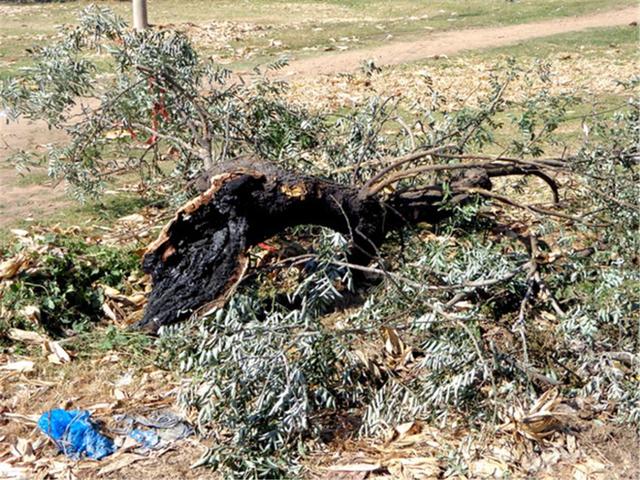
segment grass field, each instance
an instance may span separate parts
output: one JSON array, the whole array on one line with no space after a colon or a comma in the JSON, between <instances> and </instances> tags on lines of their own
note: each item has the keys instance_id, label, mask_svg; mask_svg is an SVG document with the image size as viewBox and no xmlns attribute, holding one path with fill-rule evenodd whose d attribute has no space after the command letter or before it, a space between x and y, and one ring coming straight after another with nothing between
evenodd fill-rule
<instances>
[{"instance_id":1,"label":"grass field","mask_svg":"<svg viewBox=\"0 0 640 480\"><path fill-rule=\"evenodd\" d=\"M503 0L470 0L462 2L453 0L439 0L428 2L402 0L390 2L380 0L334 1L252 1L234 2L193 0L182 2L159 0L150 4L150 21L157 25L194 23L205 28L199 42L206 53L216 55L228 62L247 63L247 59L264 60L285 53L300 56L320 55L327 50L336 50L360 48L397 40L406 40L441 31L514 24L590 13L636 4L628 0L608 0L604 2L593 0L527 0L516 2L507 2ZM53 36L60 25L74 22L78 12L90 3L83 1L32 5L0 4L0 14L3 20L0 26L0 78L26 64L26 48L45 43ZM103 1L100 5L110 7L128 21L130 14L129 2Z\"/></svg>"},{"instance_id":2,"label":"grass field","mask_svg":"<svg viewBox=\"0 0 640 480\"><path fill-rule=\"evenodd\" d=\"M480 51L470 52L464 55L470 59L491 59L501 55L508 55L517 58L539 58L543 59L556 54L568 53L599 62L609 61L614 62L633 60L637 62L639 58L638 48L639 32L637 28L632 26L625 26L621 27L599 28L590 29L586 31L560 34L530 40L506 47L493 48Z\"/></svg>"}]
</instances>

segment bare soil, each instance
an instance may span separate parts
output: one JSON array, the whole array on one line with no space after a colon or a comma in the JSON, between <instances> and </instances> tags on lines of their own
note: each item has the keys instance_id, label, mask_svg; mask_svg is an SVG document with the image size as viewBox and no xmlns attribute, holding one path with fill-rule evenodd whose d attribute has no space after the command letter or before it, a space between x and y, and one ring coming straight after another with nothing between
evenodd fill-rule
<instances>
[{"instance_id":1,"label":"bare soil","mask_svg":"<svg viewBox=\"0 0 640 480\"><path fill-rule=\"evenodd\" d=\"M56 142L64 139L64 133L59 130L49 130L45 122L37 122L21 121L17 123L7 123L0 117L0 229L17 222L31 217L44 218L65 205L66 199L63 186L51 186L30 184L20 185L20 174L6 161L10 156L23 150L44 150L44 144Z\"/></svg>"}]
</instances>

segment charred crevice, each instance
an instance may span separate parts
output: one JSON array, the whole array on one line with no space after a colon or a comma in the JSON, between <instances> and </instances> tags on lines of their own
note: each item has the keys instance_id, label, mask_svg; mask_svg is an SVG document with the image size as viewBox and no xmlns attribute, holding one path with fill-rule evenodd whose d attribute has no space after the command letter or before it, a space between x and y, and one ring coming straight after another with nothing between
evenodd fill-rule
<instances>
[{"instance_id":1,"label":"charred crevice","mask_svg":"<svg viewBox=\"0 0 640 480\"><path fill-rule=\"evenodd\" d=\"M425 221L435 223L450 215L442 206L445 194L441 185L397 192L385 198L382 194L368 195L360 188L342 185L278 169L271 165L252 160L249 164L237 162L211 175L207 182L210 187L198 197L182 207L145 254L143 268L153 278L153 288L144 317L139 326L151 331L187 318L195 312L223 303L242 277L247 264L246 249L293 226L309 224L323 226L340 232L352 239L351 262L365 264L375 255L387 233L406 225ZM462 202L468 197L464 190L470 188L491 188L487 172L474 168L452 182L449 189L454 201Z\"/></svg>"}]
</instances>

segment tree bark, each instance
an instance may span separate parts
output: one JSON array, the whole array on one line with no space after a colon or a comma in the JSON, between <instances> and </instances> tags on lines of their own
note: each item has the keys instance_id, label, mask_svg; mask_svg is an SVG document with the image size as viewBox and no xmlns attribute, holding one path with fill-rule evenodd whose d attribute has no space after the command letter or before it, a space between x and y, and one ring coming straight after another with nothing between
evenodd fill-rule
<instances>
[{"instance_id":1,"label":"tree bark","mask_svg":"<svg viewBox=\"0 0 640 480\"><path fill-rule=\"evenodd\" d=\"M449 216L451 210L442 208L445 197L443 185L435 185L391 194L387 197L363 194L363 190L354 186L341 185L321 179L283 170L253 158L238 160L212 174L203 193L178 210L173 220L166 225L159 237L146 251L143 262L143 269L152 276L153 286L144 316L138 326L153 332L161 326L184 320L193 314L223 303L240 280L248 264L246 253L249 248L293 226L308 224L323 226L345 234L351 239L351 263L367 264L376 253L387 233L407 225L423 222L435 223ZM464 202L469 195L461 192L468 187L491 188L489 176L481 169L472 169L450 182L449 189L454 202Z\"/></svg>"},{"instance_id":2,"label":"tree bark","mask_svg":"<svg viewBox=\"0 0 640 480\"><path fill-rule=\"evenodd\" d=\"M149 26L148 22L147 7L147 0L132 0L133 22L135 30L140 31L145 30Z\"/></svg>"}]
</instances>

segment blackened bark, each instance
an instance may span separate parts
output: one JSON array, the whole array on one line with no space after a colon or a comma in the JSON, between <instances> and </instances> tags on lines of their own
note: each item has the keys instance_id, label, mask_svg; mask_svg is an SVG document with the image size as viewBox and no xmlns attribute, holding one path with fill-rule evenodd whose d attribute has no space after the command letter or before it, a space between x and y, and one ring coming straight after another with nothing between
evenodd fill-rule
<instances>
[{"instance_id":1,"label":"blackened bark","mask_svg":"<svg viewBox=\"0 0 640 480\"><path fill-rule=\"evenodd\" d=\"M206 182L211 187L180 209L155 242L148 248L143 261L143 269L153 277L153 287L143 320L137 325L151 331L187 318L193 313L222 303L240 279L247 264L246 249L290 227L307 224L324 226L342 233L352 239L351 262L366 264L384 240L386 234L405 225L425 221L435 223L448 216L448 210L441 208L444 197L442 186L433 186L392 194L386 198L366 195L358 187L341 185L316 178L281 170L253 159L245 159L223 167ZM485 171L474 169L452 182L449 189L455 197L457 187L473 187L490 188L491 184ZM467 194L459 194L456 201L464 201Z\"/></svg>"}]
</instances>

